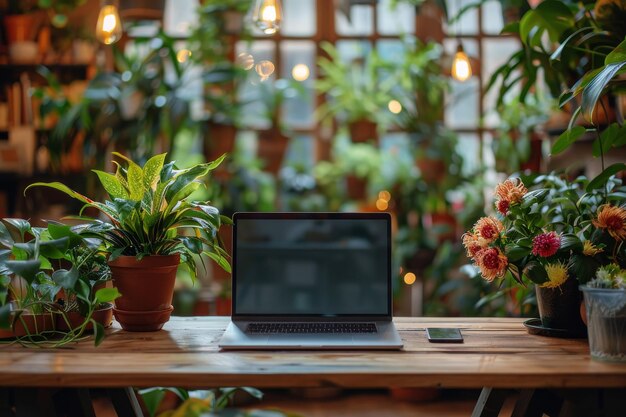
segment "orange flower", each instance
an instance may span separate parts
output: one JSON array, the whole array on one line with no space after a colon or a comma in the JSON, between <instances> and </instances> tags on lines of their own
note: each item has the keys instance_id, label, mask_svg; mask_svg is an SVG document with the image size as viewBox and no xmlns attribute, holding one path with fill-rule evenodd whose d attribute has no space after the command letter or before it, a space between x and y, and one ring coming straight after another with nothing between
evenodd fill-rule
<instances>
[{"instance_id":1,"label":"orange flower","mask_svg":"<svg viewBox=\"0 0 626 417\"><path fill-rule=\"evenodd\" d=\"M626 239L626 209L618 206L612 206L609 204L605 204L599 207L597 219L592 221L594 226L602 229L606 229L609 234L616 240L622 241Z\"/></svg>"},{"instance_id":2,"label":"orange flower","mask_svg":"<svg viewBox=\"0 0 626 417\"><path fill-rule=\"evenodd\" d=\"M484 239L486 243L490 243L496 240L504 229L503 224L499 220L494 217L488 216L490 217L484 217L479 219L476 223L473 230L477 237Z\"/></svg>"},{"instance_id":3,"label":"orange flower","mask_svg":"<svg viewBox=\"0 0 626 417\"><path fill-rule=\"evenodd\" d=\"M487 242L483 239L479 237L475 234L468 232L462 236L462 240L463 244L466 249L467 257L474 258L479 251L487 247Z\"/></svg>"},{"instance_id":4,"label":"orange flower","mask_svg":"<svg viewBox=\"0 0 626 417\"><path fill-rule=\"evenodd\" d=\"M520 179L508 179L497 185L494 194L498 199L496 202L496 207L501 214L506 215L510 206L520 202L528 191Z\"/></svg>"},{"instance_id":5,"label":"orange flower","mask_svg":"<svg viewBox=\"0 0 626 417\"><path fill-rule=\"evenodd\" d=\"M490 282L497 278L501 277L505 274L508 263L507 257L497 248L486 248L477 253L475 262L479 268L484 279Z\"/></svg>"}]
</instances>

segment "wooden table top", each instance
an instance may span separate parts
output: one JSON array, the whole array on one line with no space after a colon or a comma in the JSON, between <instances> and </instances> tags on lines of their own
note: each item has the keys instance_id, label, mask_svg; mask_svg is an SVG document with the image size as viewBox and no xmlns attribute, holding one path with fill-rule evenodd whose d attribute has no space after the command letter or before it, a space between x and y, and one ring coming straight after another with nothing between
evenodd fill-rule
<instances>
[{"instance_id":1,"label":"wooden table top","mask_svg":"<svg viewBox=\"0 0 626 417\"><path fill-rule=\"evenodd\" d=\"M226 386L283 387L309 387L332 386L359 388L374 388L395 386L477 388L485 386L509 388L550 387L626 387L626 364L605 363L591 360L586 339L561 339L529 335L522 324L523 319L501 318L395 318L396 323L405 344L403 351L262 351L226 352L218 350L217 343L230 319L226 317L173 317L162 331L150 333L127 333L114 326L101 346L94 348L92 340L86 340L68 348L53 350L23 347L14 345L0 345L0 386L71 386L75 387L176 386L193 388ZM461 327L465 340L464 344L434 344L426 341L425 327Z\"/></svg>"}]
</instances>

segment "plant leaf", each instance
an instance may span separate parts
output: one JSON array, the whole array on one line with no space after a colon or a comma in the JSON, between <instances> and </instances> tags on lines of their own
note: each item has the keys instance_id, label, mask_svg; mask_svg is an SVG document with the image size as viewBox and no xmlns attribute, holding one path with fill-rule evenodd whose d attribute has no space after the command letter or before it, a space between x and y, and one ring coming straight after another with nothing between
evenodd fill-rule
<instances>
[{"instance_id":1,"label":"plant leaf","mask_svg":"<svg viewBox=\"0 0 626 417\"><path fill-rule=\"evenodd\" d=\"M615 76L626 64L626 60L619 62L611 63L604 66L601 70L589 83L583 90L581 107L583 115L587 120L593 124L593 114L596 107L597 103L605 88Z\"/></svg>"},{"instance_id":2,"label":"plant leaf","mask_svg":"<svg viewBox=\"0 0 626 417\"><path fill-rule=\"evenodd\" d=\"M586 132L585 128L581 126L576 126L571 129L569 129L562 133L559 137L554 143L550 152L554 155L558 154L562 152L566 149Z\"/></svg>"},{"instance_id":3,"label":"plant leaf","mask_svg":"<svg viewBox=\"0 0 626 417\"><path fill-rule=\"evenodd\" d=\"M102 288L96 291L95 295L95 299L96 299L98 303L107 303L112 302L116 299L121 296L121 294L116 287L111 288Z\"/></svg>"},{"instance_id":4,"label":"plant leaf","mask_svg":"<svg viewBox=\"0 0 626 417\"><path fill-rule=\"evenodd\" d=\"M73 289L79 277L79 272L77 268L73 267L69 270L64 269L60 269L53 272L52 276L52 280L61 287L65 289Z\"/></svg>"},{"instance_id":5,"label":"plant leaf","mask_svg":"<svg viewBox=\"0 0 626 417\"><path fill-rule=\"evenodd\" d=\"M115 175L105 172L97 170L92 170L98 177L102 185L109 195L111 199L120 198L129 198L128 192L117 177Z\"/></svg>"},{"instance_id":6,"label":"plant leaf","mask_svg":"<svg viewBox=\"0 0 626 417\"><path fill-rule=\"evenodd\" d=\"M149 159L144 166L143 171L143 179L145 190L153 189L156 185L160 178L161 169L163 168L164 162L166 157L165 153L154 156Z\"/></svg>"},{"instance_id":7,"label":"plant leaf","mask_svg":"<svg viewBox=\"0 0 626 417\"><path fill-rule=\"evenodd\" d=\"M590 192L596 189L603 187L611 176L616 174L621 171L626 170L626 164L622 163L615 163L607 168L601 173L592 180L589 183L586 188L586 192Z\"/></svg>"}]
</instances>

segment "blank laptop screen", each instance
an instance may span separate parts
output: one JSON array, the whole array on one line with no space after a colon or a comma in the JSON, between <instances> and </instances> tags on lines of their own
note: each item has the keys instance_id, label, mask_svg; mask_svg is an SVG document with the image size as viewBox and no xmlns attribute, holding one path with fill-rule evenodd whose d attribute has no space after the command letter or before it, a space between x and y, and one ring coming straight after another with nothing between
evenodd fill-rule
<instances>
[{"instance_id":1,"label":"blank laptop screen","mask_svg":"<svg viewBox=\"0 0 626 417\"><path fill-rule=\"evenodd\" d=\"M364 218L237 218L235 229L234 278L234 315L325 316L359 316L390 315L390 232L389 219L383 215Z\"/></svg>"}]
</instances>

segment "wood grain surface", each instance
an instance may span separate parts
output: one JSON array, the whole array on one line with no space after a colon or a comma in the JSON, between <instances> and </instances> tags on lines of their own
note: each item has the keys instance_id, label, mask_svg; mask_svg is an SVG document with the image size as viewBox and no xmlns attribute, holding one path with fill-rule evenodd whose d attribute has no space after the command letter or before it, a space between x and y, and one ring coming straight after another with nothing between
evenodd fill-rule
<instances>
[{"instance_id":1,"label":"wood grain surface","mask_svg":"<svg viewBox=\"0 0 626 417\"><path fill-rule=\"evenodd\" d=\"M591 360L586 339L561 339L530 335L522 325L523 319L497 318L395 318L396 323L405 344L403 351L264 351L224 352L219 350L217 343L230 319L225 317L177 317L168 322L162 331L150 333L127 333L114 324L102 345L96 348L91 340L85 340L67 348L53 350L2 344L0 348L0 386L70 386L74 387L175 386L194 388L225 386L285 387L309 387L332 386L366 388L401 386L422 387L477 388L485 386L517 388L540 387L626 387L626 364L605 363ZM461 327L465 340L464 344L434 344L426 341L425 327Z\"/></svg>"}]
</instances>

